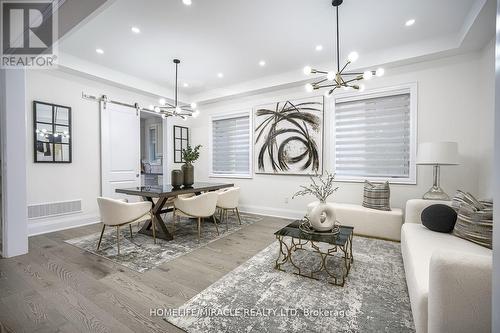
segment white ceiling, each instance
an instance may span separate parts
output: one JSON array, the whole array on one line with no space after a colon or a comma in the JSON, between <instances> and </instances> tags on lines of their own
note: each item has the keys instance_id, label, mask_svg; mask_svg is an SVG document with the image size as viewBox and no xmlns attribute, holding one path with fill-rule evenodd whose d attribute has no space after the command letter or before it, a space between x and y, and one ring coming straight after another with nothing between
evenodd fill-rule
<instances>
[{"instance_id":1,"label":"white ceiling","mask_svg":"<svg viewBox=\"0 0 500 333\"><path fill-rule=\"evenodd\" d=\"M66 56L68 64L83 62L97 68L109 70L110 76L117 73L162 87L172 88L174 77L173 57L181 59L180 73L181 93L185 96L204 96L209 92L268 77L276 77L285 73L299 73L306 64L322 64L334 67L334 11L329 0L193 0L192 6L184 6L181 0L115 0L80 27L64 38L59 47L63 64ZM341 48L343 59L352 49L360 53L359 66L380 64L433 54L460 47L464 38L479 14L486 0L346 0L340 8ZM417 21L412 27L406 27L404 23L412 17ZM141 34L133 34L130 29L133 25L141 28ZM323 52L314 51L317 44L323 45ZM95 48L103 48L104 54L100 55L95 52ZM265 68L258 65L260 60L266 60ZM224 73L224 79L217 78L218 71ZM189 88L181 87L184 82L190 84Z\"/></svg>"}]
</instances>

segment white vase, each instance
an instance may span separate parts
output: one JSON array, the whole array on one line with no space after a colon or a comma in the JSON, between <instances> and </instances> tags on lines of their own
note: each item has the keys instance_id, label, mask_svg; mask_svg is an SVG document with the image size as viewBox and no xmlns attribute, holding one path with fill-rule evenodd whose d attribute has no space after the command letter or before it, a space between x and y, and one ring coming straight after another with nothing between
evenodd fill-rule
<instances>
[{"instance_id":1,"label":"white vase","mask_svg":"<svg viewBox=\"0 0 500 333\"><path fill-rule=\"evenodd\" d=\"M321 202L317 201L309 204L308 207L308 217L312 228L318 231L329 231L333 229L335 225L336 219L335 211L333 205L325 202Z\"/></svg>"}]
</instances>

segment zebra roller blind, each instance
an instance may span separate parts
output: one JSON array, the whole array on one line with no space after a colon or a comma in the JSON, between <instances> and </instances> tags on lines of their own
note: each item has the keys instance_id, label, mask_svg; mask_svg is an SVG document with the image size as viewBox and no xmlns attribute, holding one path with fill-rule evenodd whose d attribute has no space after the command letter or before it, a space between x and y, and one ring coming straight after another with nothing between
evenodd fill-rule
<instances>
[{"instance_id":1,"label":"zebra roller blind","mask_svg":"<svg viewBox=\"0 0 500 333\"><path fill-rule=\"evenodd\" d=\"M250 175L250 115L212 120L212 175Z\"/></svg>"},{"instance_id":2,"label":"zebra roller blind","mask_svg":"<svg viewBox=\"0 0 500 333\"><path fill-rule=\"evenodd\" d=\"M341 102L336 103L335 110L335 163L336 175L340 178L375 178L406 179L410 177L411 122L410 109L410 93L400 93L402 94Z\"/></svg>"}]
</instances>

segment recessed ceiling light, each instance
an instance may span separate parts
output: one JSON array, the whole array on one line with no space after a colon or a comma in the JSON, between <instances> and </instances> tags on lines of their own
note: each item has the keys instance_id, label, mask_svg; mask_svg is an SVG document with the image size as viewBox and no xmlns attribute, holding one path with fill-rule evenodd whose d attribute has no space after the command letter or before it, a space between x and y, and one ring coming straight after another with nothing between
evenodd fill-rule
<instances>
[{"instance_id":1,"label":"recessed ceiling light","mask_svg":"<svg viewBox=\"0 0 500 333\"><path fill-rule=\"evenodd\" d=\"M103 49L99 48L97 48L96 51L96 53L101 54L105 53L104 52Z\"/></svg>"},{"instance_id":2,"label":"recessed ceiling light","mask_svg":"<svg viewBox=\"0 0 500 333\"><path fill-rule=\"evenodd\" d=\"M408 27L414 25L415 21L415 19L408 19L410 20L406 21L405 25Z\"/></svg>"},{"instance_id":3,"label":"recessed ceiling light","mask_svg":"<svg viewBox=\"0 0 500 333\"><path fill-rule=\"evenodd\" d=\"M223 78L224 76L224 74L222 73L218 73L217 76L219 78Z\"/></svg>"},{"instance_id":4,"label":"recessed ceiling light","mask_svg":"<svg viewBox=\"0 0 500 333\"><path fill-rule=\"evenodd\" d=\"M131 29L132 32L138 34L141 32L139 28L135 26L134 25Z\"/></svg>"},{"instance_id":5,"label":"recessed ceiling light","mask_svg":"<svg viewBox=\"0 0 500 333\"><path fill-rule=\"evenodd\" d=\"M259 65L262 67L266 65L266 61L262 60L260 62L259 60Z\"/></svg>"},{"instance_id":6,"label":"recessed ceiling light","mask_svg":"<svg viewBox=\"0 0 500 333\"><path fill-rule=\"evenodd\" d=\"M187 83L183 83L183 87L187 88L188 86L189 88L189 84Z\"/></svg>"},{"instance_id":7,"label":"recessed ceiling light","mask_svg":"<svg viewBox=\"0 0 500 333\"><path fill-rule=\"evenodd\" d=\"M189 6L192 4L192 0L182 0L183 4Z\"/></svg>"},{"instance_id":8,"label":"recessed ceiling light","mask_svg":"<svg viewBox=\"0 0 500 333\"><path fill-rule=\"evenodd\" d=\"M323 46L321 45L317 45L315 48L316 52L317 50L318 52L323 50Z\"/></svg>"}]
</instances>

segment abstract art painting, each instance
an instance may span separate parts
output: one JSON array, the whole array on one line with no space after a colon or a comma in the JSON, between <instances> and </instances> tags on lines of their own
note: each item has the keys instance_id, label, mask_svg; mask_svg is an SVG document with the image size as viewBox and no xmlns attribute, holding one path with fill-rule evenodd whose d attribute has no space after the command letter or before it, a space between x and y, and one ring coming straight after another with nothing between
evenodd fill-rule
<instances>
[{"instance_id":1,"label":"abstract art painting","mask_svg":"<svg viewBox=\"0 0 500 333\"><path fill-rule=\"evenodd\" d=\"M254 135L255 143L254 156L256 173L267 174L312 175L322 173L323 133L323 109L324 105L323 96L304 99L292 100L265 105L255 108L254 115Z\"/></svg>"}]
</instances>

